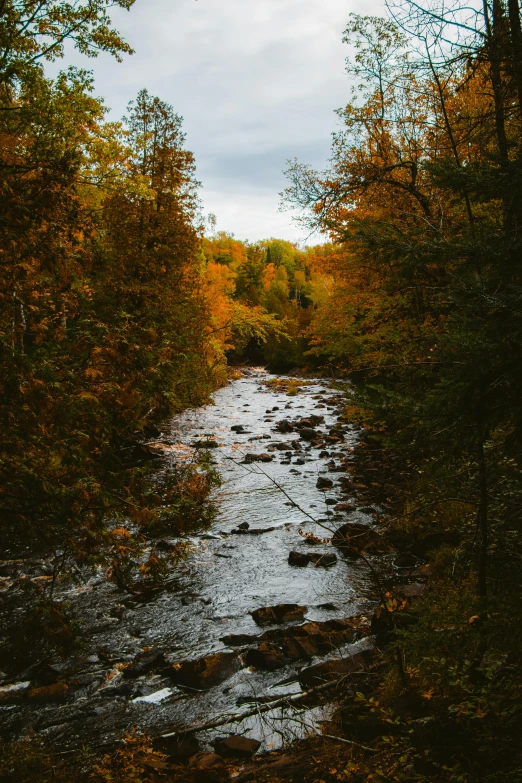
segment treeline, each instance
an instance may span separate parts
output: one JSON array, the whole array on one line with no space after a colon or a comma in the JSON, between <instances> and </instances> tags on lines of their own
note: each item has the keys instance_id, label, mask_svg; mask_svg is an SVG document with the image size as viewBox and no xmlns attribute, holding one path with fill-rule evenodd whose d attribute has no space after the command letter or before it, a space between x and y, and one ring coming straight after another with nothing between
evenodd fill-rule
<instances>
[{"instance_id":1,"label":"treeline","mask_svg":"<svg viewBox=\"0 0 522 783\"><path fill-rule=\"evenodd\" d=\"M3 541L75 554L81 559L96 558L108 533L106 520L125 516L142 526L158 522L158 515L172 497L168 486L153 489L145 480L145 470L130 459L137 441L154 435L154 423L185 406L201 403L215 386L214 354L207 335L212 325L201 257L201 232L194 158L185 148L181 119L168 104L142 90L129 106L126 119L109 123L104 102L94 96L91 73L72 67L52 79L45 75L44 63L64 56L64 47L73 45L88 57L106 51L118 58L131 50L110 25L109 12L113 6L129 9L134 0L74 2L8 0L0 4L0 170L1 174L0 289L0 510ZM198 503L200 487L185 500ZM177 515L177 527L182 531L186 515Z\"/></svg>"},{"instance_id":2,"label":"treeline","mask_svg":"<svg viewBox=\"0 0 522 783\"><path fill-rule=\"evenodd\" d=\"M253 243L243 242L224 232L220 232L203 240L202 249L205 259L206 281L213 288L212 311L214 320L227 325L227 332L216 355L225 353L227 361L232 364L247 361L263 364L273 371L280 372L300 368L316 369L327 360L324 355L316 356L310 353L310 336L314 333L313 323L318 310L331 295L334 283L333 272L325 268L325 259L334 255L336 250L332 244L303 248L284 240L271 239ZM221 307L216 304L221 297ZM252 328L255 320L258 328Z\"/></svg>"},{"instance_id":3,"label":"treeline","mask_svg":"<svg viewBox=\"0 0 522 783\"><path fill-rule=\"evenodd\" d=\"M522 767L516 741L522 718L520 705L522 650L521 621L522 496L521 465L522 415L522 58L521 14L517 0L498 0L476 4L402 1L392 4L387 19L352 16L344 37L353 49L346 66L355 86L350 103L338 113L343 128L334 134L330 167L321 173L297 162L290 167L286 203L299 209L306 226L328 232L341 251L327 261L336 287L316 315L312 339L315 349L355 379L360 414L409 467L411 477L395 532L405 545L433 563L433 589L419 623L402 636L409 687L448 731L446 762L411 740L401 759L380 772L386 777L408 769L424 780L518 780Z\"/></svg>"}]
</instances>

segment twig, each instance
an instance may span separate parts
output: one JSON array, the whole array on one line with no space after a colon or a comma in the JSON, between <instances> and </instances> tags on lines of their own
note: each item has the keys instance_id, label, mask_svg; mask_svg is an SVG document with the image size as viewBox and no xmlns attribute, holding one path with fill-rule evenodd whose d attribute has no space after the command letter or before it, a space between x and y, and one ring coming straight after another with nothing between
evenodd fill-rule
<instances>
[{"instance_id":1,"label":"twig","mask_svg":"<svg viewBox=\"0 0 522 783\"><path fill-rule=\"evenodd\" d=\"M332 735L322 733L320 736L338 741L364 750L371 753L378 753L378 750L372 748L350 740Z\"/></svg>"}]
</instances>

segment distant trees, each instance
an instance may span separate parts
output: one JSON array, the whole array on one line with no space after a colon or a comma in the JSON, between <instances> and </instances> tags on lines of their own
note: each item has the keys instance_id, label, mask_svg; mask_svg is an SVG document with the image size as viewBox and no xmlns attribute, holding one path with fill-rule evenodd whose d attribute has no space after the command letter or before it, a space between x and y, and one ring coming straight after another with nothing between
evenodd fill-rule
<instances>
[{"instance_id":1,"label":"distant trees","mask_svg":"<svg viewBox=\"0 0 522 783\"><path fill-rule=\"evenodd\" d=\"M234 360L247 357L266 362L274 370L283 370L313 362L306 354L308 347L307 331L315 304L321 300L324 281L324 276L316 261L317 248L300 249L295 245L284 240L272 239L250 244L235 240L233 236L222 232L203 240L203 251L208 272L215 276L215 264L225 267L228 271L220 273L229 295L229 305L234 305L238 313L248 314L249 323L256 312L260 316L264 313L264 326L262 332L254 333L241 327L241 317L232 331L231 340L226 349ZM239 340L233 339L234 328L237 336L242 335Z\"/></svg>"}]
</instances>

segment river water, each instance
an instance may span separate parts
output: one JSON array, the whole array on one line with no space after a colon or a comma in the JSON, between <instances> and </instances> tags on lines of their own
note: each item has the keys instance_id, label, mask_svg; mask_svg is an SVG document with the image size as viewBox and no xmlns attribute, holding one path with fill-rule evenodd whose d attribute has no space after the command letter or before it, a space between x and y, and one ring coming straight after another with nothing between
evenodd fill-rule
<instances>
[{"instance_id":1,"label":"river water","mask_svg":"<svg viewBox=\"0 0 522 783\"><path fill-rule=\"evenodd\" d=\"M339 557L333 567L296 567L288 564L289 551L311 551L301 532L325 538L348 518L333 509L333 502L348 499L339 482L342 468L340 460L348 456L359 438L355 426L346 423L340 440L325 442L328 432L343 417L345 393L322 379L307 381L293 397L280 386L269 384L277 379L262 369L245 369L241 377L215 393L213 404L182 413L163 428L161 441L169 445L163 469L191 454L196 441L216 441L211 455L223 482L213 497L219 511L211 529L190 537L191 550L186 560L175 569L170 587L144 604L124 595L100 575L90 576L83 585L63 587L60 595L80 618L87 644L80 657L47 662L69 686L64 698L0 706L0 729L10 736L36 732L54 742L74 747L91 734L104 742L134 727L156 734L182 725L191 726L234 711L256 699L299 692L296 674L305 662L292 662L276 671L264 671L245 665L222 682L208 689L192 689L173 684L160 667L131 680L123 678L122 669L146 648L160 649L169 665L230 649L222 639L232 634L260 635L261 630L250 614L260 608L293 603L305 608L305 622L362 616L370 610L372 590L364 564ZM296 714L276 712L234 723L227 729L260 739L265 749L316 728L329 712L323 705ZM295 431L283 435L274 428L283 419L294 422L312 415L325 417L316 428L323 444L315 448ZM350 521L371 523L371 508L351 512ZM22 675L31 688L46 682L36 669ZM369 644L364 638L331 655L345 655ZM329 542L316 542L312 552L329 553L336 551ZM325 492L316 487L319 477L331 478L334 486ZM267 462L245 461L245 456L265 453L273 458ZM240 535L232 531L245 522L251 531ZM212 740L213 732L200 735L203 742ZM252 530L268 528L268 532L253 534Z\"/></svg>"}]
</instances>

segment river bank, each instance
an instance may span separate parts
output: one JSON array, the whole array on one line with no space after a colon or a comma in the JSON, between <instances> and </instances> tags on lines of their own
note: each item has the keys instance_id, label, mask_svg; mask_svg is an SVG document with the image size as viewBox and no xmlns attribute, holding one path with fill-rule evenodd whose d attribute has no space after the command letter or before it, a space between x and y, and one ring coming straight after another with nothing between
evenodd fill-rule
<instances>
[{"instance_id":1,"label":"river bank","mask_svg":"<svg viewBox=\"0 0 522 783\"><path fill-rule=\"evenodd\" d=\"M56 585L56 597L67 603L81 627L82 655L38 659L23 671L4 672L0 690L0 727L5 739L36 738L68 752L87 742L98 748L108 747L134 729L154 737L176 732L174 754L168 738L156 745L177 760L211 752L217 738L232 734L251 739L250 752L266 753L317 731L332 717L336 698L327 692L293 703L295 697L360 672L363 681L376 660L370 624L384 584L397 579L397 554L378 532L392 488L393 470L362 482L355 460L364 445L362 428L346 419L345 394L322 379L299 381L251 369L215 395L215 404L177 416L149 446L161 454L161 472L189 457L195 449L207 448L224 482L213 497L219 511L211 528L187 540L187 559L175 568L160 593L145 598L123 593L101 573L83 573L79 585ZM28 561L12 564L9 591L22 589L24 579L39 580L42 563ZM195 733L179 746L186 729L215 721L234 713L231 723ZM179 545L176 540L156 539L149 547L164 550ZM379 472L375 459L366 455L366 477ZM413 581L416 558L407 565L406 581ZM272 703L275 709L255 710L255 705Z\"/></svg>"}]
</instances>

